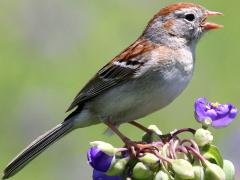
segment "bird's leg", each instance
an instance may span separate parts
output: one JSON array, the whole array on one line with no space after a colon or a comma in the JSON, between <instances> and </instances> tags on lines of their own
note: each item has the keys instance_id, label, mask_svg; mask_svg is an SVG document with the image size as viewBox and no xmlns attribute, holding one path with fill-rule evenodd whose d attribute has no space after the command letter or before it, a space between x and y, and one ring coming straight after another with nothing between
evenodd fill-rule
<instances>
[{"instance_id":1,"label":"bird's leg","mask_svg":"<svg viewBox=\"0 0 240 180\"><path fill-rule=\"evenodd\" d=\"M128 123L142 130L151 136L154 131L152 131L152 130L147 128L140 124L134 121ZM170 134L165 134L167 135L158 135L160 139L164 142L165 142L169 139L167 138L170 138Z\"/></svg>"},{"instance_id":2,"label":"bird's leg","mask_svg":"<svg viewBox=\"0 0 240 180\"><path fill-rule=\"evenodd\" d=\"M109 122L105 122L105 123L112 131L118 135L125 144L125 145L129 151L131 155L131 156L136 157L141 153L152 151L156 150L156 147L152 146L154 145L143 143L145 142L135 142L131 140L120 132L112 123L108 121Z\"/></svg>"},{"instance_id":3,"label":"bird's leg","mask_svg":"<svg viewBox=\"0 0 240 180\"><path fill-rule=\"evenodd\" d=\"M109 128L117 135L119 136L124 143L127 141L129 141L129 138L128 138L121 133L118 129L118 128L115 127L114 124L113 124L109 121L105 122L105 123L108 127Z\"/></svg>"},{"instance_id":4,"label":"bird's leg","mask_svg":"<svg viewBox=\"0 0 240 180\"><path fill-rule=\"evenodd\" d=\"M136 127L149 134L152 134L153 132L153 131L138 123L134 121L128 123Z\"/></svg>"},{"instance_id":5,"label":"bird's leg","mask_svg":"<svg viewBox=\"0 0 240 180\"><path fill-rule=\"evenodd\" d=\"M160 135L158 135L160 139L164 142L168 142L171 138L175 137L175 136L183 131L187 131L186 129L182 129L184 130L178 131L171 133ZM142 130L147 133L147 134L152 135L153 131L152 130L147 128L140 124L134 121L128 123ZM189 131L191 132L191 130L188 130Z\"/></svg>"}]
</instances>

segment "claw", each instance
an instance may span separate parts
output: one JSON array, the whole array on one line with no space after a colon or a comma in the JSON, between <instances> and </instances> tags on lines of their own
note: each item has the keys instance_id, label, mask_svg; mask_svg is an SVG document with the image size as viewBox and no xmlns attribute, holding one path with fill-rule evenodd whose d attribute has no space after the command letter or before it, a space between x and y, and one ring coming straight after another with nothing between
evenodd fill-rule
<instances>
[{"instance_id":1,"label":"claw","mask_svg":"<svg viewBox=\"0 0 240 180\"><path fill-rule=\"evenodd\" d=\"M125 141L125 145L128 150L129 150L130 156L133 156L131 157L136 158L142 155L147 152L152 153L159 149L158 148L150 144L146 144L143 142L135 142L128 139L129 140Z\"/></svg>"}]
</instances>

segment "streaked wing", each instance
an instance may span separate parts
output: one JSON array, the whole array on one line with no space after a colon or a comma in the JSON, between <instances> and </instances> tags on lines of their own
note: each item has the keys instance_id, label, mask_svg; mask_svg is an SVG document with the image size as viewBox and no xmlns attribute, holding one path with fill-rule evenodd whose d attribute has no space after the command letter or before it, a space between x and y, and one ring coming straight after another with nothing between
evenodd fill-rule
<instances>
[{"instance_id":1,"label":"streaked wing","mask_svg":"<svg viewBox=\"0 0 240 180\"><path fill-rule=\"evenodd\" d=\"M92 80L89 81L86 85L78 94L74 99L74 100L70 106L67 111L69 111L73 109L73 108L89 99L98 95L110 88L127 79L132 77L135 71L136 70L124 67L121 67L117 65L111 65L110 67L106 67L99 71Z\"/></svg>"},{"instance_id":2,"label":"streaked wing","mask_svg":"<svg viewBox=\"0 0 240 180\"><path fill-rule=\"evenodd\" d=\"M67 111L69 111L85 102L90 99L104 92L110 88L119 84L123 82L133 78L135 73L144 65L144 61L142 61L138 58L137 57L155 48L156 48L156 46L145 39L139 39L125 50L119 55L116 57L109 63L100 70L85 86L77 95L70 106Z\"/></svg>"}]
</instances>

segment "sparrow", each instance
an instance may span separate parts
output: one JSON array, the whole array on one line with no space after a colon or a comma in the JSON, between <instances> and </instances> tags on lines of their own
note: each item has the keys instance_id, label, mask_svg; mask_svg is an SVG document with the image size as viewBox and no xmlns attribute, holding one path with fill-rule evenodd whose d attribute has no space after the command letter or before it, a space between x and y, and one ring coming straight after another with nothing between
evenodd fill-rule
<instances>
[{"instance_id":1,"label":"sparrow","mask_svg":"<svg viewBox=\"0 0 240 180\"><path fill-rule=\"evenodd\" d=\"M100 123L104 123L110 128L126 142L127 138L116 128L123 123L131 123L140 128L145 129L134 121L138 119L165 107L170 103L185 89L192 77L194 69L195 59L195 51L197 43L204 33L210 30L220 28L223 26L205 21L210 16L223 15L219 12L210 11L200 5L191 3L175 3L163 8L158 12L154 16L149 22L142 34L136 41L114 58L101 69L95 75L76 96L67 111L71 111L64 121L42 135L35 140L13 159L7 166L3 174L3 179L6 179L14 175L52 144L73 130L78 128L82 128Z\"/></svg>"}]
</instances>

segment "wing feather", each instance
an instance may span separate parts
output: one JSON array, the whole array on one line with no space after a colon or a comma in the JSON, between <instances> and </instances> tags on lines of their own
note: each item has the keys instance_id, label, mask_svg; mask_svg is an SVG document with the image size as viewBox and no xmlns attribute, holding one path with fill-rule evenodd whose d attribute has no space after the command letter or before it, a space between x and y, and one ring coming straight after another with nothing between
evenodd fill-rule
<instances>
[{"instance_id":1,"label":"wing feather","mask_svg":"<svg viewBox=\"0 0 240 180\"><path fill-rule=\"evenodd\" d=\"M110 88L130 79L132 79L137 71L144 65L144 63L141 58L143 54L148 52L153 49L157 48L157 46L145 39L140 38L121 53L99 71L85 86L77 95L70 106L67 110L67 112L71 110L77 106L81 105L92 98L104 92Z\"/></svg>"},{"instance_id":2,"label":"wing feather","mask_svg":"<svg viewBox=\"0 0 240 180\"><path fill-rule=\"evenodd\" d=\"M78 94L74 99L67 111L69 111L76 107L77 105L86 101L100 94L110 88L120 83L120 82L132 77L135 72L135 70L130 68L122 67L115 65L111 65L113 66L109 67L103 71L100 70L95 76L92 80L89 81L86 85Z\"/></svg>"}]
</instances>

